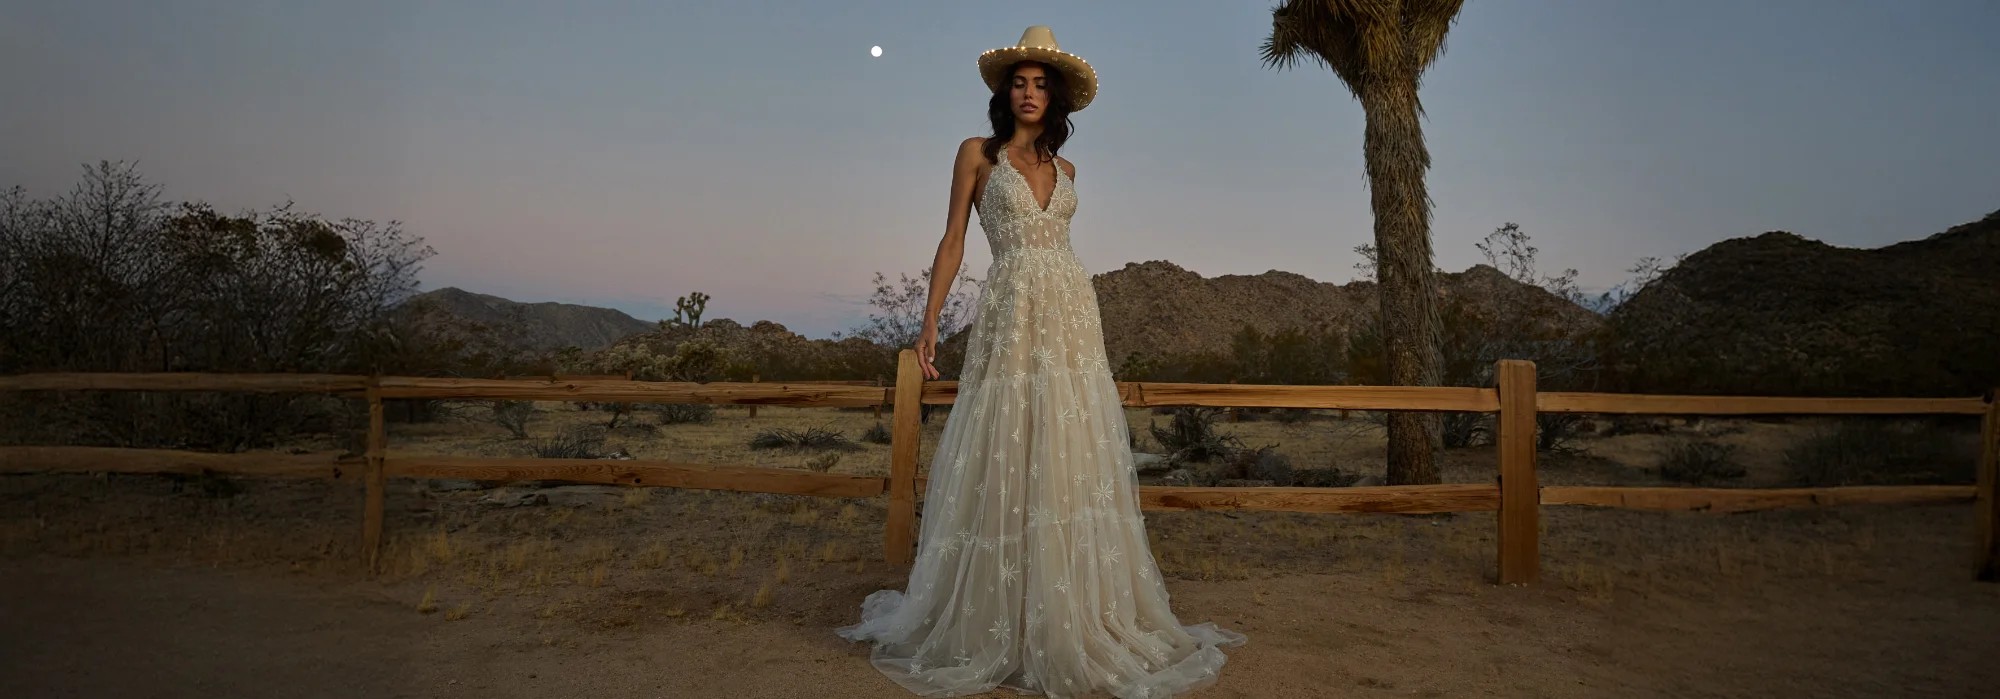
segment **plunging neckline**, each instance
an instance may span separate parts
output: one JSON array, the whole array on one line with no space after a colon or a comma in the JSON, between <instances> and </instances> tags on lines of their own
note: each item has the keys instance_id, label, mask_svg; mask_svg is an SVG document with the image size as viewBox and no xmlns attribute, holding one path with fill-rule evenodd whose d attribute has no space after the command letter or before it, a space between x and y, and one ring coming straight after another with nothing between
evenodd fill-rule
<instances>
[{"instance_id":1,"label":"plunging neckline","mask_svg":"<svg viewBox=\"0 0 2000 699\"><path fill-rule=\"evenodd\" d=\"M1059 162L1051 162L1055 172L1054 181L1046 202L1035 202L1038 197L1034 194L1032 183L1026 176L1013 162L1010 150L1003 147L1001 155L1008 166L1023 182L1026 186L1032 203L1036 204L1038 212L1047 213L1062 185L1063 175ZM992 186L989 181L988 187Z\"/></svg>"}]
</instances>

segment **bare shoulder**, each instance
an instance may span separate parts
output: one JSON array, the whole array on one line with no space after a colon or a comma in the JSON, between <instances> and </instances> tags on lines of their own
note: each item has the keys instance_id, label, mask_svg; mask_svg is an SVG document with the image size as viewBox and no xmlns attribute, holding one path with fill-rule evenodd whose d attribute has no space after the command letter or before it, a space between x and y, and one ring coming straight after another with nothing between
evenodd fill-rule
<instances>
[{"instance_id":1,"label":"bare shoulder","mask_svg":"<svg viewBox=\"0 0 2000 699\"><path fill-rule=\"evenodd\" d=\"M960 145L956 157L959 162L963 163L971 159L984 159L984 148L987 138L975 136L964 140Z\"/></svg>"},{"instance_id":2,"label":"bare shoulder","mask_svg":"<svg viewBox=\"0 0 2000 699\"><path fill-rule=\"evenodd\" d=\"M1057 156L1058 163L1063 169L1067 177L1071 179L1075 179L1076 171L1075 165L1068 160Z\"/></svg>"}]
</instances>

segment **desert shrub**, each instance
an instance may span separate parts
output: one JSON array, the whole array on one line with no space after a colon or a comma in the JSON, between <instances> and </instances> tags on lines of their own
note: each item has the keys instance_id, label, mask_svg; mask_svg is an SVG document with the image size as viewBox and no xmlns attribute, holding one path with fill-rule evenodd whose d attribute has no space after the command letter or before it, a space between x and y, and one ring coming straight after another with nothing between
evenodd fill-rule
<instances>
[{"instance_id":1,"label":"desert shrub","mask_svg":"<svg viewBox=\"0 0 2000 699\"><path fill-rule=\"evenodd\" d=\"M1472 412L1449 412L1440 415L1443 444L1446 448L1464 448L1474 446L1489 440L1491 435L1491 421L1488 415Z\"/></svg>"},{"instance_id":2,"label":"desert shrub","mask_svg":"<svg viewBox=\"0 0 2000 699\"><path fill-rule=\"evenodd\" d=\"M606 457L604 445L604 433L600 430L587 427L573 427L562 430L554 436L535 441L531 446L532 452L539 458L599 459Z\"/></svg>"},{"instance_id":3,"label":"desert shrub","mask_svg":"<svg viewBox=\"0 0 2000 699\"><path fill-rule=\"evenodd\" d=\"M860 448L839 432L817 427L813 427L800 431L787 428L772 428L761 431L754 435L749 446L753 449L840 450L852 450Z\"/></svg>"},{"instance_id":4,"label":"desert shrub","mask_svg":"<svg viewBox=\"0 0 2000 699\"><path fill-rule=\"evenodd\" d=\"M1803 486L1877 485L1882 484L1961 484L1975 481L1978 448L1972 435L1938 422L1856 419L1844 420L1831 428L1819 430L1785 451L1783 462L1790 481Z\"/></svg>"},{"instance_id":5,"label":"desert shrub","mask_svg":"<svg viewBox=\"0 0 2000 699\"><path fill-rule=\"evenodd\" d=\"M1289 458L1275 451L1275 445L1240 451L1232 460L1241 465L1243 477L1254 480L1265 480L1279 486L1288 486L1293 484L1295 474Z\"/></svg>"},{"instance_id":6,"label":"desert shrub","mask_svg":"<svg viewBox=\"0 0 2000 699\"><path fill-rule=\"evenodd\" d=\"M1351 473L1337 467L1325 467L1327 468L1301 469L1293 470L1293 481L1290 485L1302 487L1350 487L1361 478L1359 474Z\"/></svg>"},{"instance_id":7,"label":"desert shrub","mask_svg":"<svg viewBox=\"0 0 2000 699\"><path fill-rule=\"evenodd\" d=\"M828 472L842 460L842 453L835 451L828 451L816 455L806 460L803 464L811 471L823 473Z\"/></svg>"},{"instance_id":8,"label":"desert shrub","mask_svg":"<svg viewBox=\"0 0 2000 699\"><path fill-rule=\"evenodd\" d=\"M1577 442L1583 435L1588 424L1586 416L1581 414L1567 413L1545 413L1537 412L1536 416L1537 430L1537 451L1547 453L1573 453L1581 450Z\"/></svg>"},{"instance_id":9,"label":"desert shrub","mask_svg":"<svg viewBox=\"0 0 2000 699\"><path fill-rule=\"evenodd\" d=\"M881 422L878 422L862 434L861 439L862 441L875 444L886 445L892 443L892 435L889 429Z\"/></svg>"},{"instance_id":10,"label":"desert shrub","mask_svg":"<svg viewBox=\"0 0 2000 699\"><path fill-rule=\"evenodd\" d=\"M1658 467L1659 476L1665 480L1695 485L1702 485L1719 481L1740 479L1746 475L1746 470L1734 461L1735 446L1706 440L1682 439L1671 444L1667 453Z\"/></svg>"},{"instance_id":11,"label":"desert shrub","mask_svg":"<svg viewBox=\"0 0 2000 699\"><path fill-rule=\"evenodd\" d=\"M657 425L700 424L712 422L716 414L715 406L708 404L667 404L656 406L654 410Z\"/></svg>"},{"instance_id":12,"label":"desert shrub","mask_svg":"<svg viewBox=\"0 0 2000 699\"><path fill-rule=\"evenodd\" d=\"M1615 436L1633 434L1663 434L1671 430L1671 424L1667 419L1655 416L1619 414L1612 417L1603 433L1608 436Z\"/></svg>"},{"instance_id":13,"label":"desert shrub","mask_svg":"<svg viewBox=\"0 0 2000 699\"><path fill-rule=\"evenodd\" d=\"M1177 408L1168 427L1163 428L1155 424L1148 427L1156 443L1169 452L1169 459L1176 463L1189 462L1204 463L1219 458L1225 458L1244 448L1242 442L1233 435L1219 434L1213 425L1221 411L1211 408Z\"/></svg>"},{"instance_id":14,"label":"desert shrub","mask_svg":"<svg viewBox=\"0 0 2000 699\"><path fill-rule=\"evenodd\" d=\"M534 411L533 403L527 401L505 400L497 400L490 403L492 421L504 428L516 439L528 439L527 424Z\"/></svg>"}]
</instances>

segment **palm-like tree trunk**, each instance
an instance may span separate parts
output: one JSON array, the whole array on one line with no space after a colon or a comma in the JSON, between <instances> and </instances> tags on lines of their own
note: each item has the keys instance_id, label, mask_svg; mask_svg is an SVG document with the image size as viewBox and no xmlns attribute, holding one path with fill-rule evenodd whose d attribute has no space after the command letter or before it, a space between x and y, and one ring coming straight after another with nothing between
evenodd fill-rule
<instances>
[{"instance_id":1,"label":"palm-like tree trunk","mask_svg":"<svg viewBox=\"0 0 2000 699\"><path fill-rule=\"evenodd\" d=\"M1262 51L1268 64L1284 68L1306 57L1330 67L1362 104L1366 117L1364 152L1372 200L1381 317L1389 378L1393 385L1436 386L1441 382L1442 357L1430 234L1430 204L1425 179L1430 162L1422 134L1418 79L1443 48L1444 37L1462 7L1464 0L1286 0L1273 10L1273 30ZM1424 484L1440 482L1433 451L1442 444L1438 418L1430 414L1395 412L1388 421L1388 484Z\"/></svg>"},{"instance_id":2,"label":"palm-like tree trunk","mask_svg":"<svg viewBox=\"0 0 2000 699\"><path fill-rule=\"evenodd\" d=\"M1375 72L1355 90L1366 115L1364 153L1374 215L1374 233L1378 256L1379 301L1386 348L1386 365L1392 385L1433 386L1440 384L1442 363L1430 229L1430 204L1425 177L1430 160L1423 137L1414 64ZM1435 415L1400 411L1389 414L1386 482L1393 484L1424 484L1440 482L1433 454L1439 433Z\"/></svg>"}]
</instances>

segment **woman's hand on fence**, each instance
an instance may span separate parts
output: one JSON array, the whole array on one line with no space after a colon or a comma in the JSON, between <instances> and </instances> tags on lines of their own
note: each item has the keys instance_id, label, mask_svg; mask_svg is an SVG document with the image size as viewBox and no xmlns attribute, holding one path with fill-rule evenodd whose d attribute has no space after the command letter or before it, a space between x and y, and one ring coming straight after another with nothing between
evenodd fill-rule
<instances>
[{"instance_id":1,"label":"woman's hand on fence","mask_svg":"<svg viewBox=\"0 0 2000 699\"><path fill-rule=\"evenodd\" d=\"M933 325L926 323L917 340L915 349L920 366L926 380L936 380L941 376L934 364L938 339L938 329Z\"/></svg>"}]
</instances>

